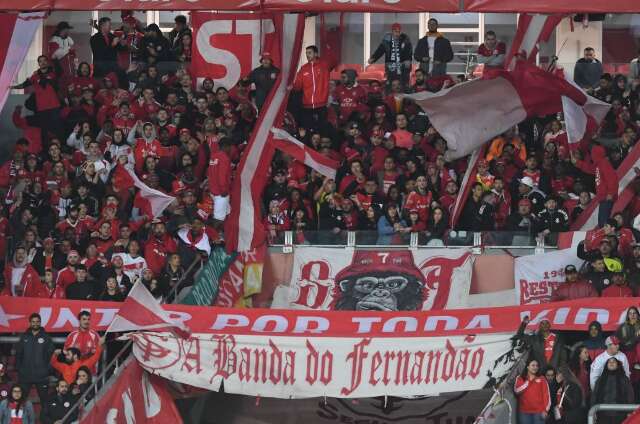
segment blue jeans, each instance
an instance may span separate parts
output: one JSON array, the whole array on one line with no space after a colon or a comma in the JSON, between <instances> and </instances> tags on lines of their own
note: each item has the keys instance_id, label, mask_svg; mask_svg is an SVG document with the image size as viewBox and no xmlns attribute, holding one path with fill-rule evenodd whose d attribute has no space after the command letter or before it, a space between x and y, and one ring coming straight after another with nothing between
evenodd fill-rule
<instances>
[{"instance_id":1,"label":"blue jeans","mask_svg":"<svg viewBox=\"0 0 640 424\"><path fill-rule=\"evenodd\" d=\"M536 414L521 413L522 412L518 413L518 424L545 424L545 420L540 413Z\"/></svg>"},{"instance_id":2,"label":"blue jeans","mask_svg":"<svg viewBox=\"0 0 640 424\"><path fill-rule=\"evenodd\" d=\"M612 211L614 203L610 200L604 200L599 203L598 218L598 227L600 228L604 226Z\"/></svg>"}]
</instances>

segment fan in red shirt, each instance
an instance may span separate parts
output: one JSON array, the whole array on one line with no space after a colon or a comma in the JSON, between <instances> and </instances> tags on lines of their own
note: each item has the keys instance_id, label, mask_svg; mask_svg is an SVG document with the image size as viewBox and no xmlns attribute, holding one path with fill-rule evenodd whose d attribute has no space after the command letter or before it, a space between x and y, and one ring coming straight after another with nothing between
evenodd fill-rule
<instances>
[{"instance_id":1,"label":"fan in red shirt","mask_svg":"<svg viewBox=\"0 0 640 424\"><path fill-rule=\"evenodd\" d=\"M30 286L27 292L25 292L25 296L30 297L34 297L56 299L63 299L66 297L64 288L59 283L58 285L52 269L45 269L44 278L39 284L34 284Z\"/></svg>"},{"instance_id":2,"label":"fan in red shirt","mask_svg":"<svg viewBox=\"0 0 640 424\"><path fill-rule=\"evenodd\" d=\"M209 166L207 171L209 190L213 199L213 215L215 220L219 221L223 221L230 212L229 197L231 178L231 161L229 157L229 153L231 149L231 140L228 138L222 138L218 143L218 149L211 152L210 157Z\"/></svg>"},{"instance_id":3,"label":"fan in red shirt","mask_svg":"<svg viewBox=\"0 0 640 424\"><path fill-rule=\"evenodd\" d=\"M419 175L416 179L416 188L407 197L404 207L405 211L417 210L421 222L426 223L428 219L431 202L433 197L431 192L427 190L427 178L423 175Z\"/></svg>"},{"instance_id":4,"label":"fan in red shirt","mask_svg":"<svg viewBox=\"0 0 640 424\"><path fill-rule=\"evenodd\" d=\"M626 277L624 271L618 271L612 273L612 283L606 288L601 292L601 297L633 297L633 292L626 281Z\"/></svg>"},{"instance_id":5,"label":"fan in red shirt","mask_svg":"<svg viewBox=\"0 0 640 424\"><path fill-rule=\"evenodd\" d=\"M144 251L144 257L149 268L157 276L161 274L166 264L167 257L168 255L177 251L177 245L174 239L167 233L165 225L163 221L159 219L154 219L152 222L152 234L145 244Z\"/></svg>"},{"instance_id":6,"label":"fan in red shirt","mask_svg":"<svg viewBox=\"0 0 640 424\"><path fill-rule=\"evenodd\" d=\"M80 257L79 253L75 250L70 250L67 255L67 266L61 269L58 274L56 280L56 286L60 286L64 291L67 286L75 282L76 280L76 265L78 265L80 261Z\"/></svg>"},{"instance_id":7,"label":"fan in red shirt","mask_svg":"<svg viewBox=\"0 0 640 424\"><path fill-rule=\"evenodd\" d=\"M142 92L142 96L136 101L132 103L132 110L138 119L143 120L151 120L162 107L162 105L155 100L153 88L145 87Z\"/></svg>"},{"instance_id":8,"label":"fan in red shirt","mask_svg":"<svg viewBox=\"0 0 640 424\"><path fill-rule=\"evenodd\" d=\"M95 353L100 343L100 337L98 333L90 328L91 320L91 313L87 311L81 311L78 315L78 319L79 325L77 330L70 332L65 341L64 349L77 348L80 352L82 358L89 357Z\"/></svg>"},{"instance_id":9,"label":"fan in red shirt","mask_svg":"<svg viewBox=\"0 0 640 424\"><path fill-rule=\"evenodd\" d=\"M538 361L534 359L529 359L525 369L516 379L514 389L515 393L518 398L518 422L524 423L533 422L543 423L546 418L551 405L551 400L548 383L545 377L540 374L540 367Z\"/></svg>"},{"instance_id":10,"label":"fan in red shirt","mask_svg":"<svg viewBox=\"0 0 640 424\"><path fill-rule=\"evenodd\" d=\"M141 176L143 169L144 161L147 156L152 156L159 157L162 146L159 140L156 138L154 126L151 122L146 122L142 127L142 136L136 139L135 150L134 148L135 169L137 174ZM132 138L130 133L129 139ZM135 129L131 130L135 132Z\"/></svg>"},{"instance_id":11,"label":"fan in red shirt","mask_svg":"<svg viewBox=\"0 0 640 424\"><path fill-rule=\"evenodd\" d=\"M363 87L357 84L356 79L357 74L355 70L350 69L346 69L341 72L341 85L337 87L334 94L334 98L337 102L339 106L339 123L343 124L350 120L352 115L356 110L359 105L365 103L367 99L367 94Z\"/></svg>"}]
</instances>

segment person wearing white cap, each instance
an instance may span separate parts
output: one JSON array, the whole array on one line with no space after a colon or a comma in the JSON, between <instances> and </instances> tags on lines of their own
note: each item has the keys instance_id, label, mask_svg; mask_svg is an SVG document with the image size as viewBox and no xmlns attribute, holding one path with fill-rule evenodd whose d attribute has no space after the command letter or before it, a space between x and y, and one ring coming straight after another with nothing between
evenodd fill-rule
<instances>
[{"instance_id":1,"label":"person wearing white cap","mask_svg":"<svg viewBox=\"0 0 640 424\"><path fill-rule=\"evenodd\" d=\"M590 379L590 385L592 390L594 389L596 382L602 373L608 360L613 357L622 363L624 371L627 377L630 377L630 372L629 363L626 355L619 350L620 342L616 336L610 336L605 340L606 350L596 357L591 364Z\"/></svg>"},{"instance_id":2,"label":"person wearing white cap","mask_svg":"<svg viewBox=\"0 0 640 424\"><path fill-rule=\"evenodd\" d=\"M525 176L519 180L518 192L521 199L530 199L532 206L532 212L536 215L541 212L544 206L546 195L541 191L537 188L532 178L528 176Z\"/></svg>"}]
</instances>

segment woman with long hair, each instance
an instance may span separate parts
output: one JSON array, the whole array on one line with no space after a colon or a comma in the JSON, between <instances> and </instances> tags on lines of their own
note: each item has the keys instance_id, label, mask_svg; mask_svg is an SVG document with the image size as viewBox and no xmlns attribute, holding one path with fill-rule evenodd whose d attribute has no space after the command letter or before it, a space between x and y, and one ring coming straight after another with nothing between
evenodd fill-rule
<instances>
[{"instance_id":1,"label":"woman with long hair","mask_svg":"<svg viewBox=\"0 0 640 424\"><path fill-rule=\"evenodd\" d=\"M377 244L382 245L387 245L402 242L402 235L408 233L411 227L407 227L406 223L400 216L397 206L391 202L385 206L383 215L379 218L377 227L378 229L378 237Z\"/></svg>"},{"instance_id":2,"label":"woman with long hair","mask_svg":"<svg viewBox=\"0 0 640 424\"><path fill-rule=\"evenodd\" d=\"M584 398L586 404L590 398L590 374L591 360L588 349L584 344L579 344L574 350L569 361L569 368L575 378L579 383L582 390L583 400Z\"/></svg>"},{"instance_id":3,"label":"woman with long hair","mask_svg":"<svg viewBox=\"0 0 640 424\"><path fill-rule=\"evenodd\" d=\"M621 362L614 357L612 357L607 360L606 366L602 374L598 379L593 390L591 398L591 405L602 404L632 404L634 401L634 394L631 382L625 373ZM626 412L601 412L598 417L598 424L619 424L623 422L627 414Z\"/></svg>"},{"instance_id":4,"label":"woman with long hair","mask_svg":"<svg viewBox=\"0 0 640 424\"><path fill-rule=\"evenodd\" d=\"M551 405L551 399L549 391L549 386L544 376L540 375L540 367L538 361L534 359L529 359L524 370L516 379L514 390L518 400L518 424L544 424Z\"/></svg>"},{"instance_id":5,"label":"woman with long hair","mask_svg":"<svg viewBox=\"0 0 640 424\"><path fill-rule=\"evenodd\" d=\"M0 424L36 424L35 415L32 403L25 397L22 389L19 385L14 384L11 389L8 397L0 403Z\"/></svg>"},{"instance_id":6,"label":"woman with long hair","mask_svg":"<svg viewBox=\"0 0 640 424\"><path fill-rule=\"evenodd\" d=\"M552 394L555 398L554 418L556 423L571 424L583 424L586 420L586 405L581 384L576 378L571 370L568 367L564 366L557 370L555 378L558 388L556 393Z\"/></svg>"},{"instance_id":7,"label":"woman with long hair","mask_svg":"<svg viewBox=\"0 0 640 424\"><path fill-rule=\"evenodd\" d=\"M620 325L616 331L616 335L620 341L620 350L625 353L629 361L630 366L633 367L640 362L640 355L638 355L638 343L640 340L640 313L637 307L633 306L628 308L625 321ZM635 372L632 372L632 381L638 381L638 372L634 369Z\"/></svg>"}]
</instances>

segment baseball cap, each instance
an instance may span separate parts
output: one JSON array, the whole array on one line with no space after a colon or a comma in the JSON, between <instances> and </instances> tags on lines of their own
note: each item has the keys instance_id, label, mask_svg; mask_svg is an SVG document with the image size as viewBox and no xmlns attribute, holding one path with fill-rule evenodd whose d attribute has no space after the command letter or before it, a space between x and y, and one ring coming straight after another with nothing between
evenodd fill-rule
<instances>
[{"instance_id":1,"label":"baseball cap","mask_svg":"<svg viewBox=\"0 0 640 424\"><path fill-rule=\"evenodd\" d=\"M614 345L619 345L620 343L619 339L615 336L609 336L605 341L605 345L608 346L613 344Z\"/></svg>"},{"instance_id":2,"label":"baseball cap","mask_svg":"<svg viewBox=\"0 0 640 424\"><path fill-rule=\"evenodd\" d=\"M565 267L565 274L568 273L576 273L577 271L576 267L575 266L570 264Z\"/></svg>"},{"instance_id":3,"label":"baseball cap","mask_svg":"<svg viewBox=\"0 0 640 424\"><path fill-rule=\"evenodd\" d=\"M401 30L401 25L398 23L394 23L393 25L392 23L391 29L394 30Z\"/></svg>"},{"instance_id":4,"label":"baseball cap","mask_svg":"<svg viewBox=\"0 0 640 424\"><path fill-rule=\"evenodd\" d=\"M535 185L533 180L531 177L527 176L523 177L524 178L519 179L520 184L522 184L532 188L534 188Z\"/></svg>"}]
</instances>

